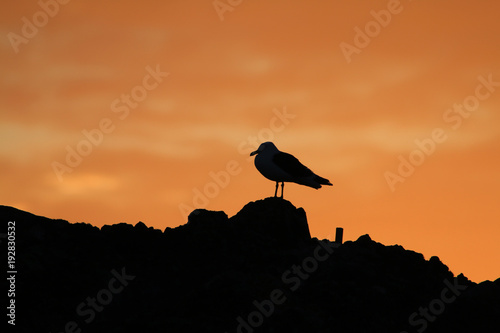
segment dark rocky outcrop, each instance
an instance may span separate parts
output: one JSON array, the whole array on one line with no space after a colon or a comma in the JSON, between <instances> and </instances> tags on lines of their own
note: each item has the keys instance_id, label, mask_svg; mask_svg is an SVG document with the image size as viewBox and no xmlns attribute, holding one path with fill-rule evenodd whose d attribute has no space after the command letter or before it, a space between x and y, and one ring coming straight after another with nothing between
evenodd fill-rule
<instances>
[{"instance_id":1,"label":"dark rocky outcrop","mask_svg":"<svg viewBox=\"0 0 500 333\"><path fill-rule=\"evenodd\" d=\"M53 220L1 205L0 214L4 221L16 221L16 332L139 332L439 332L467 332L496 331L500 325L500 280L474 283L461 274L455 277L436 256L426 261L422 255L399 246L385 246L372 240L366 235L340 245L310 237L305 211L296 208L289 202L274 197L247 204L240 212L230 218L223 212L195 210L185 225L160 231L139 222L134 226L122 223L99 228L83 223L71 224L62 220ZM5 238L1 252L5 253Z\"/></svg>"}]
</instances>

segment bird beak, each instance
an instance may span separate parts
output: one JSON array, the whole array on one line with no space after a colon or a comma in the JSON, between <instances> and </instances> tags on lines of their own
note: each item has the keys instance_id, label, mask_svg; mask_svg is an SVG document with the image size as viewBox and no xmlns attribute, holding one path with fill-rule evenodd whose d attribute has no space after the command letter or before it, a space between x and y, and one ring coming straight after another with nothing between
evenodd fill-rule
<instances>
[{"instance_id":1,"label":"bird beak","mask_svg":"<svg viewBox=\"0 0 500 333\"><path fill-rule=\"evenodd\" d=\"M257 150L255 151L254 151L249 155L252 156L257 154L260 152Z\"/></svg>"}]
</instances>

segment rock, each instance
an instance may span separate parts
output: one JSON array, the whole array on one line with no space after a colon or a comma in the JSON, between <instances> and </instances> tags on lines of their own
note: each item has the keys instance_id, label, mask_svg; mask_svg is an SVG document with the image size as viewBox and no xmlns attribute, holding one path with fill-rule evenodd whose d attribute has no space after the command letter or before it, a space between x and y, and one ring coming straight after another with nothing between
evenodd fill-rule
<instances>
[{"instance_id":1,"label":"rock","mask_svg":"<svg viewBox=\"0 0 500 333\"><path fill-rule=\"evenodd\" d=\"M216 228L225 225L228 221L228 217L226 213L222 211L211 211L204 209L196 209L188 216L188 220L187 224L188 226L205 228L209 227L210 228Z\"/></svg>"},{"instance_id":2,"label":"rock","mask_svg":"<svg viewBox=\"0 0 500 333\"><path fill-rule=\"evenodd\" d=\"M273 197L253 202L248 204L234 216L229 220L242 232L251 232L267 238L271 241L282 246L292 247L305 244L311 240L310 234L305 211L301 208L297 209L289 201L278 198Z\"/></svg>"},{"instance_id":3,"label":"rock","mask_svg":"<svg viewBox=\"0 0 500 333\"><path fill-rule=\"evenodd\" d=\"M85 223L72 224L62 220L53 220L1 205L0 216L16 223L16 325L20 332L63 332L71 321L83 332L122 332L135 331L190 332L283 332L414 332L425 328L425 332L457 332L496 331L500 325L500 279L475 284L461 274L455 276L435 255L426 261L421 254L404 249L401 245L388 246L375 242L367 235L340 245L310 237L305 211L277 197L249 203L231 219L224 213L199 209L190 214L187 224L160 232L139 221L135 226L123 223L104 226L100 229ZM420 316L419 309L429 309L433 321Z\"/></svg>"}]
</instances>

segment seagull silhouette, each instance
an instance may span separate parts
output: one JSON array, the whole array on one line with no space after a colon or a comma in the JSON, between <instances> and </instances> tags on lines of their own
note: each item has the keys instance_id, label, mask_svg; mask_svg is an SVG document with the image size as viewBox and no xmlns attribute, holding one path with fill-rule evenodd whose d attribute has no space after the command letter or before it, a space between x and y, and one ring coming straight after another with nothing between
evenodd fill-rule
<instances>
[{"instance_id":1,"label":"seagull silhouette","mask_svg":"<svg viewBox=\"0 0 500 333\"><path fill-rule=\"evenodd\" d=\"M271 142L265 142L260 145L258 149L250 154L250 156L257 155L255 158L254 163L259 172L268 179L276 182L275 192L274 196L277 197L279 183L281 183L281 198L283 198L283 194L284 182L292 182L318 189L322 187L321 185L332 185L329 180L321 177L317 175L304 165L296 158L292 155L278 150L276 146Z\"/></svg>"}]
</instances>

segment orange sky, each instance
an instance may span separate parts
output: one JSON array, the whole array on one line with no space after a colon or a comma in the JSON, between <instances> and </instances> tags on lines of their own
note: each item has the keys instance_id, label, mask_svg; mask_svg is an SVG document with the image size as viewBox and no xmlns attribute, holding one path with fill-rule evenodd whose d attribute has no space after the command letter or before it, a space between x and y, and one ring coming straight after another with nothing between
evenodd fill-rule
<instances>
[{"instance_id":1,"label":"orange sky","mask_svg":"<svg viewBox=\"0 0 500 333\"><path fill-rule=\"evenodd\" d=\"M273 140L280 150L292 153L315 172L331 180L334 186L317 190L293 184L285 185L285 198L306 210L313 237L334 239L335 227L344 226L344 238L351 241L366 233L383 244L398 244L429 256L436 255L456 274L462 272L475 282L500 277L500 212L498 205L500 194L500 114L500 3L493 1L283 1L248 1L216 11L212 1L73 1L55 6L55 0L43 0L52 16L45 14L37 1L14 2L1 15L0 135L1 203L53 218L90 222L96 225L142 221L157 228L174 227L187 222L181 211L194 209L193 200L210 210L223 210L231 217L247 203L274 194L274 184L259 174L247 154L263 140ZM400 158L410 158L419 166L391 186L386 180L387 171L397 176ZM428 155L419 154L416 140L429 143L436 128L443 135ZM69 166L66 160L68 147L86 154ZM94 144L90 144L83 131L93 134ZM355 36L367 28L369 37ZM59 177L53 167L59 165Z\"/></svg>"}]
</instances>

